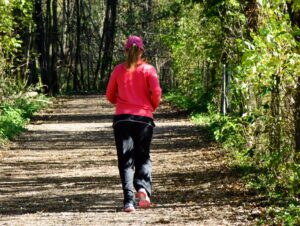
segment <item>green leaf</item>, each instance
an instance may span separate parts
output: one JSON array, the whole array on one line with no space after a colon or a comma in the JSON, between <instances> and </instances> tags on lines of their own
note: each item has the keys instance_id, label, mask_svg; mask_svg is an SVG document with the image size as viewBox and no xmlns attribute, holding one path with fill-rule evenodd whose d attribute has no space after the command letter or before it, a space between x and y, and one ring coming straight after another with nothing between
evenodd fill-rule
<instances>
[{"instance_id":1,"label":"green leaf","mask_svg":"<svg viewBox=\"0 0 300 226\"><path fill-rule=\"evenodd\" d=\"M267 36L270 32L270 30L265 27L264 28L260 28L259 31L260 35L265 36Z\"/></svg>"},{"instance_id":2,"label":"green leaf","mask_svg":"<svg viewBox=\"0 0 300 226\"><path fill-rule=\"evenodd\" d=\"M300 29L292 33L294 36L300 36Z\"/></svg>"}]
</instances>

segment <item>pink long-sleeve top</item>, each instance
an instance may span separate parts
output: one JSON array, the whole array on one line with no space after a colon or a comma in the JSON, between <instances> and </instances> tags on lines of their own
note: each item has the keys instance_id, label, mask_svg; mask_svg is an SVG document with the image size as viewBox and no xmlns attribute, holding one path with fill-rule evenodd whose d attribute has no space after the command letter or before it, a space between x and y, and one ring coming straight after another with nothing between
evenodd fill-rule
<instances>
[{"instance_id":1,"label":"pink long-sleeve top","mask_svg":"<svg viewBox=\"0 0 300 226\"><path fill-rule=\"evenodd\" d=\"M106 94L107 99L112 103L116 104L116 108L115 115L129 114L148 117L153 118L153 113L158 106L160 101L161 95L161 89L159 83L158 76L155 69L152 65L145 63L138 64L135 69L131 70L127 69L125 63L123 63L116 66L112 73L107 87Z\"/></svg>"}]
</instances>

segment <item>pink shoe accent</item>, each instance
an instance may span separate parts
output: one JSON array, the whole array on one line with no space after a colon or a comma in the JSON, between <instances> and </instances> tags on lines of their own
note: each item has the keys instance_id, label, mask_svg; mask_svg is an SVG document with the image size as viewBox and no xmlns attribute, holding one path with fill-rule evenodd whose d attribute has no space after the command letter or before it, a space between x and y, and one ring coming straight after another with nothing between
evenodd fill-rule
<instances>
[{"instance_id":1,"label":"pink shoe accent","mask_svg":"<svg viewBox=\"0 0 300 226\"><path fill-rule=\"evenodd\" d=\"M146 191L144 190L146 189L140 189L137 194L137 198L139 199L139 204L140 208L149 208L151 204L151 203Z\"/></svg>"}]
</instances>

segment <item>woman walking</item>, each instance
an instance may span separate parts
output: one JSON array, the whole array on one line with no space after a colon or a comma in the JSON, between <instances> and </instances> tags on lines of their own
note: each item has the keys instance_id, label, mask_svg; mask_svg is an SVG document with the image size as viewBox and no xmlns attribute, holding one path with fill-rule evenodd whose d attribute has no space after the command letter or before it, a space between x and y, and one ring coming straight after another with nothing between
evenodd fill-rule
<instances>
[{"instance_id":1,"label":"woman walking","mask_svg":"<svg viewBox=\"0 0 300 226\"><path fill-rule=\"evenodd\" d=\"M139 199L139 206L142 208L149 208L151 203L150 200L152 189L152 177L151 179L152 164L150 158L150 145L152 137L154 124L153 119L153 113L159 104L161 95L161 90L155 68L151 65L146 63L142 58L144 50L143 42L141 38L137 36L130 36L125 45L126 61L116 66L111 75L106 92L106 97L111 103L116 105L115 114L113 124L115 141L117 150L119 174L121 179L124 197L124 212L131 212L135 210L135 191L137 191L136 197Z\"/></svg>"}]
</instances>

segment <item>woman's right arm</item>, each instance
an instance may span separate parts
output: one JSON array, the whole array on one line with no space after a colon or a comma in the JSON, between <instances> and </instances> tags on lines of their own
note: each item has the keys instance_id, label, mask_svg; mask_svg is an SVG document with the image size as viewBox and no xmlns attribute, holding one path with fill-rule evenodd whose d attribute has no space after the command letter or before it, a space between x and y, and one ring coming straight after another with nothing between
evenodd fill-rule
<instances>
[{"instance_id":1,"label":"woman's right arm","mask_svg":"<svg viewBox=\"0 0 300 226\"><path fill-rule=\"evenodd\" d=\"M155 68L153 66L149 72L149 75L148 80L151 92L151 101L153 109L156 110L156 109L159 105L161 97L161 88L159 82L157 73Z\"/></svg>"},{"instance_id":2,"label":"woman's right arm","mask_svg":"<svg viewBox=\"0 0 300 226\"><path fill-rule=\"evenodd\" d=\"M117 96L117 87L116 74L115 70L114 70L111 75L109 81L106 92L106 97L109 102L113 104L116 104Z\"/></svg>"}]
</instances>

